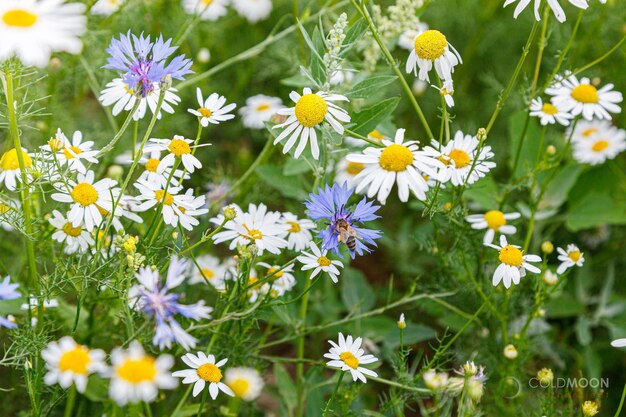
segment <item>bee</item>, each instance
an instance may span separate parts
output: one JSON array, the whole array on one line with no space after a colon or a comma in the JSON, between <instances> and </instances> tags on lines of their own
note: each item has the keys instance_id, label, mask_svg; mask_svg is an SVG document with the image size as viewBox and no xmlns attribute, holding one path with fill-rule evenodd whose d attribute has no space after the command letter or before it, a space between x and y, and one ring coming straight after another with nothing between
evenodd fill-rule
<instances>
[{"instance_id":1,"label":"bee","mask_svg":"<svg viewBox=\"0 0 626 417\"><path fill-rule=\"evenodd\" d=\"M340 219L336 221L335 230L338 234L337 240L346 244L347 248L351 251L354 251L356 247L357 239L359 236L357 232L353 229L349 222L343 219Z\"/></svg>"}]
</instances>

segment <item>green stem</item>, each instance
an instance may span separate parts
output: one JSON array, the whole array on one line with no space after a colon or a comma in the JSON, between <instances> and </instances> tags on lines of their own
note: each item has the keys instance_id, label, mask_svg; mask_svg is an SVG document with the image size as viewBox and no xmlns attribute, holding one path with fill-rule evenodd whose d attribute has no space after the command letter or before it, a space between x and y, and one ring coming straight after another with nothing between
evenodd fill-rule
<instances>
[{"instance_id":1,"label":"green stem","mask_svg":"<svg viewBox=\"0 0 626 417\"><path fill-rule=\"evenodd\" d=\"M328 413L330 406L334 399L342 381L344 375L344 371L340 371L339 376L336 383L330 398L328 402L327 402L322 415L324 417L326 417L327 413Z\"/></svg>"},{"instance_id":2,"label":"green stem","mask_svg":"<svg viewBox=\"0 0 626 417\"><path fill-rule=\"evenodd\" d=\"M153 417L153 414L149 403L145 402L144 403L144 408L146 412L147 417Z\"/></svg>"},{"instance_id":3,"label":"green stem","mask_svg":"<svg viewBox=\"0 0 626 417\"><path fill-rule=\"evenodd\" d=\"M369 138L360 134L348 129L345 129L345 133L349 135L362 140L372 145L377 147L381 147L383 146L381 142L376 141Z\"/></svg>"},{"instance_id":4,"label":"green stem","mask_svg":"<svg viewBox=\"0 0 626 417\"><path fill-rule=\"evenodd\" d=\"M202 392L201 402L198 409L197 417L201 417L203 412L204 407L206 402L208 391L208 387Z\"/></svg>"},{"instance_id":5,"label":"green stem","mask_svg":"<svg viewBox=\"0 0 626 417\"><path fill-rule=\"evenodd\" d=\"M615 417L619 417L622 409L625 402L626 396L626 385L625 383L623 390L620 403L619 404L618 408L614 416Z\"/></svg>"},{"instance_id":6,"label":"green stem","mask_svg":"<svg viewBox=\"0 0 626 417\"><path fill-rule=\"evenodd\" d=\"M74 384L69 388L69 390L67 396L66 404L64 412L64 417L71 417L73 412L74 407L76 398L76 388Z\"/></svg>"},{"instance_id":7,"label":"green stem","mask_svg":"<svg viewBox=\"0 0 626 417\"><path fill-rule=\"evenodd\" d=\"M367 379L381 383L390 386L398 388L409 391L423 393L431 393L431 391L427 389L409 386L392 381L383 378L368 376Z\"/></svg>"},{"instance_id":8,"label":"green stem","mask_svg":"<svg viewBox=\"0 0 626 417\"><path fill-rule=\"evenodd\" d=\"M305 334L301 332L306 328L306 320L309 296L309 290L311 283L310 275L308 273L305 281L304 292L300 307L300 324L298 330L298 336L296 348L297 350L297 358L299 361L296 366L297 399L297 409L296 416L301 417L304 411L303 384L304 374L304 363L300 361L304 358L304 350Z\"/></svg>"}]
</instances>

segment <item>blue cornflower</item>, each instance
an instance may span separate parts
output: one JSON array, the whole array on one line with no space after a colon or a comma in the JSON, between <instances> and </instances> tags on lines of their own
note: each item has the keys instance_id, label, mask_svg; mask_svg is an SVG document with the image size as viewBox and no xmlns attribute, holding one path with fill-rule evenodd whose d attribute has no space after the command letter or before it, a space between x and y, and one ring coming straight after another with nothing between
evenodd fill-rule
<instances>
[{"instance_id":1,"label":"blue cornflower","mask_svg":"<svg viewBox=\"0 0 626 417\"><path fill-rule=\"evenodd\" d=\"M103 67L123 72L123 81L136 96L145 97L151 93L165 77L169 76L173 79L183 80L186 74L193 73L190 69L192 61L183 55L176 56L166 64L166 60L177 50L178 46L170 46L172 39L164 41L162 35L153 43L149 36L144 38L143 33L138 37L129 31L126 35L120 34L120 40L113 38L107 51L110 55L107 60L108 64Z\"/></svg>"},{"instance_id":2,"label":"blue cornflower","mask_svg":"<svg viewBox=\"0 0 626 417\"><path fill-rule=\"evenodd\" d=\"M10 276L6 276L0 284L0 300L10 300L20 298L21 294L16 290L19 285L10 283ZM0 317L0 327L13 328L18 326L16 324L1 316Z\"/></svg>"},{"instance_id":3,"label":"blue cornflower","mask_svg":"<svg viewBox=\"0 0 626 417\"><path fill-rule=\"evenodd\" d=\"M342 186L336 183L330 188L327 184L324 189L319 188L317 194L313 193L309 194L309 200L305 201L308 216L315 221L325 220L326 229L318 230L317 237L323 239L322 250L330 250L336 254L340 255L339 246L342 240L339 229L349 226L348 229L356 232L356 238L354 250L350 250L350 255L354 260L355 254L361 255L365 252L372 252L366 244L376 246L374 239L380 238L382 234L379 230L370 230L356 225L381 217L374 213L381 207L367 201L365 197L353 208L347 206L349 198L353 195L354 189L348 187L346 182Z\"/></svg>"},{"instance_id":4,"label":"blue cornflower","mask_svg":"<svg viewBox=\"0 0 626 417\"><path fill-rule=\"evenodd\" d=\"M166 280L164 286L158 271L151 268L141 268L136 276L140 284L132 287L129 291L130 305L135 309L143 312L156 321L156 329L153 344L161 349L165 347L170 348L173 341L180 344L186 350L195 347L197 340L185 331L175 319L176 314L196 321L209 317L213 309L204 305L203 300L195 304L185 305L178 303L179 294L169 292L184 281L188 263L173 256L170 262Z\"/></svg>"}]
</instances>

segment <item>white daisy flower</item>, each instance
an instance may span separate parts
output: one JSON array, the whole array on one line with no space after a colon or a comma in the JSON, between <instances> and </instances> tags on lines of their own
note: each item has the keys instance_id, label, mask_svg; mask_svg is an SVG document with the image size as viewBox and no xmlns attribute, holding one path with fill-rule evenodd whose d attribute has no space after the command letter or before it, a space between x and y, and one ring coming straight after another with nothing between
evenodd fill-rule
<instances>
[{"instance_id":1,"label":"white daisy flower","mask_svg":"<svg viewBox=\"0 0 626 417\"><path fill-rule=\"evenodd\" d=\"M334 283L338 283L338 277L340 274L339 268L343 268L343 264L337 260L332 260L327 257L327 250L321 251L315 242L310 242L309 246L311 253L303 251L301 255L297 257L297 260L304 264L301 269L304 271L313 269L310 278L312 279L321 272L326 272Z\"/></svg>"},{"instance_id":2,"label":"white daisy flower","mask_svg":"<svg viewBox=\"0 0 626 417\"><path fill-rule=\"evenodd\" d=\"M239 15L247 19L249 23L255 23L261 20L268 18L272 10L272 0L232 0L232 5Z\"/></svg>"},{"instance_id":3,"label":"white daisy flower","mask_svg":"<svg viewBox=\"0 0 626 417\"><path fill-rule=\"evenodd\" d=\"M443 97L447 107L452 108L455 104L453 96L454 94L454 88L452 79L444 80L441 87L433 85L432 87L438 90L441 97Z\"/></svg>"},{"instance_id":4,"label":"white daisy flower","mask_svg":"<svg viewBox=\"0 0 626 417\"><path fill-rule=\"evenodd\" d=\"M408 201L410 191L420 200L425 200L428 186L422 175L437 176L436 168L442 168L444 164L422 151L418 151L417 141L404 142L405 129L398 129L395 136L394 143L386 139L381 140L385 148L373 147L368 147L360 154L350 154L345 158L351 162L364 164L365 168L355 177L356 187L356 192L361 193L367 189L367 197L373 197L377 195L377 200L384 204L392 189L393 185L397 182L398 194L400 201L404 202Z\"/></svg>"},{"instance_id":5,"label":"white daisy flower","mask_svg":"<svg viewBox=\"0 0 626 417\"><path fill-rule=\"evenodd\" d=\"M443 167L439 170L437 179L442 182L451 181L452 185L459 186L466 184L472 184L482 178L492 169L496 166L495 162L487 161L495 156L494 155L490 146L483 146L478 157L477 155L479 140L474 136L468 135L464 135L461 131L457 131L453 139L445 146L433 140L430 147L425 148L426 153L432 157L437 159L443 163Z\"/></svg>"},{"instance_id":6,"label":"white daisy flower","mask_svg":"<svg viewBox=\"0 0 626 417\"><path fill-rule=\"evenodd\" d=\"M133 116L133 120L137 121L144 118L149 107L153 115L157 107L160 94L160 88L159 83L154 83L153 87L145 97L138 97L133 90L121 78L117 78L109 82L101 93L99 100L106 107L113 105L112 113L115 117L123 111L131 111L136 104L136 100L140 100L138 107ZM175 111L173 106L179 105L180 97L174 93L178 91L174 88L170 88L165 92L161 110L172 115ZM159 111L156 118L161 119L161 111Z\"/></svg>"},{"instance_id":7,"label":"white daisy flower","mask_svg":"<svg viewBox=\"0 0 626 417\"><path fill-rule=\"evenodd\" d=\"M465 218L471 225L472 229L488 229L484 235L483 244L492 243L496 232L508 235L516 233L516 227L507 224L507 220L512 220L520 218L521 214L517 212L507 213L506 214L499 210L490 210L483 214L478 214L470 215Z\"/></svg>"},{"instance_id":8,"label":"white daisy flower","mask_svg":"<svg viewBox=\"0 0 626 417\"><path fill-rule=\"evenodd\" d=\"M357 175L365 169L365 164L358 162L351 162L344 157L339 159L335 167L335 172L334 181L339 184L347 183L349 188L354 188L357 183L355 179Z\"/></svg>"},{"instance_id":9,"label":"white daisy flower","mask_svg":"<svg viewBox=\"0 0 626 417\"><path fill-rule=\"evenodd\" d=\"M194 268L193 276L189 279L189 284L193 285L200 283L210 283L217 290L221 292L226 290L225 282L228 271L228 266L222 263L219 258L207 254L197 257L196 260L199 267Z\"/></svg>"},{"instance_id":10,"label":"white daisy flower","mask_svg":"<svg viewBox=\"0 0 626 417\"><path fill-rule=\"evenodd\" d=\"M112 365L107 374L111 380L109 386L109 395L118 405L123 406L129 403L144 402L151 402L156 399L159 389L175 389L179 382L170 375L169 369L175 364L172 356L165 354L156 357L146 354L140 342L132 341L127 351L120 348L113 349L111 356Z\"/></svg>"},{"instance_id":11,"label":"white daisy flower","mask_svg":"<svg viewBox=\"0 0 626 417\"><path fill-rule=\"evenodd\" d=\"M103 218L100 209L104 209L108 212L112 210L112 199L116 191L112 188L118 183L112 179L106 178L102 179L94 183L94 172L88 170L86 174L78 173L76 182L69 180L67 182L68 189L64 183L57 183L53 185L60 193L55 193L51 196L53 200L65 203L70 203L71 207L67 217L74 227L77 227L84 223L86 230L90 232L93 228L101 223Z\"/></svg>"},{"instance_id":12,"label":"white daisy flower","mask_svg":"<svg viewBox=\"0 0 626 417\"><path fill-rule=\"evenodd\" d=\"M242 212L241 209L237 210L237 215L234 219L227 222L224 226L225 230L217 233L213 237L215 244L230 241L229 249L233 250L239 245L244 245L255 244L258 249L258 255L262 255L266 250L271 253L275 254L279 254L282 248L287 247L288 243L284 238L288 232L290 226L280 221L282 214L278 212L268 212L266 206L262 203L258 205L253 204L249 204L248 212Z\"/></svg>"},{"instance_id":13,"label":"white daisy flower","mask_svg":"<svg viewBox=\"0 0 626 417\"><path fill-rule=\"evenodd\" d=\"M546 89L546 93L552 96L552 104L558 107L574 116L582 115L584 119L591 120L594 118L611 120L610 113L620 113L621 109L618 104L622 102L623 97L621 92L613 91L613 84L608 84L599 89L592 85L588 78L582 78L578 80L575 75L571 75L563 79L555 86Z\"/></svg>"},{"instance_id":14,"label":"white daisy flower","mask_svg":"<svg viewBox=\"0 0 626 417\"><path fill-rule=\"evenodd\" d=\"M572 137L572 151L574 159L580 163L587 163L593 165L604 163L608 159L614 159L617 155L626 150L626 131L622 129L612 126L610 122L605 120L596 120L589 123L589 127L582 126L579 131L578 123Z\"/></svg>"},{"instance_id":15,"label":"white daisy flower","mask_svg":"<svg viewBox=\"0 0 626 417\"><path fill-rule=\"evenodd\" d=\"M561 275L569 268L575 266L581 267L584 262L584 255L576 245L572 244L568 244L566 250L559 247L557 248L558 256L558 260L562 262L557 269L557 274Z\"/></svg>"},{"instance_id":16,"label":"white daisy flower","mask_svg":"<svg viewBox=\"0 0 626 417\"><path fill-rule=\"evenodd\" d=\"M138 179L144 180L148 182L152 182L158 184L162 187L165 187L170 179L170 184L176 187L179 186L184 174L184 179L189 179L190 175L182 170L176 169L172 175L172 167L165 168L162 172L159 172L159 166L161 162L161 151L154 150L145 154L140 158L139 162L145 166L145 171L143 171Z\"/></svg>"},{"instance_id":17,"label":"white daisy flower","mask_svg":"<svg viewBox=\"0 0 626 417\"><path fill-rule=\"evenodd\" d=\"M182 384L194 384L192 395L195 397L202 392L208 382L209 385L209 394L214 401L217 397L220 390L231 397L236 396L232 389L222 382L222 373L220 368L226 364L228 359L226 358L216 362L216 358L212 354L207 355L203 352L199 351L197 355L190 353L185 354L181 358L185 364L191 368L173 372L171 376L183 378Z\"/></svg>"},{"instance_id":18,"label":"white daisy flower","mask_svg":"<svg viewBox=\"0 0 626 417\"><path fill-rule=\"evenodd\" d=\"M91 14L96 15L104 16L106 17L111 15L117 11L124 4L126 0L99 0L91 7L90 12Z\"/></svg>"},{"instance_id":19,"label":"white daisy flower","mask_svg":"<svg viewBox=\"0 0 626 417\"><path fill-rule=\"evenodd\" d=\"M289 226L288 233L286 237L288 244L287 249L291 250L300 251L307 247L309 243L312 239L312 235L310 231L316 227L315 223L309 219L300 219L295 215L289 212L284 212L281 219L283 223Z\"/></svg>"},{"instance_id":20,"label":"white daisy flower","mask_svg":"<svg viewBox=\"0 0 626 417\"><path fill-rule=\"evenodd\" d=\"M294 265L293 264L281 269L281 265L271 265L260 261L257 265L266 269L265 276L260 279L270 278L266 281L270 286L270 295L274 298L283 296L287 292L293 289L296 284L296 280L293 274Z\"/></svg>"},{"instance_id":21,"label":"white daisy flower","mask_svg":"<svg viewBox=\"0 0 626 417\"><path fill-rule=\"evenodd\" d=\"M559 3L559 0L548 0L547 2L558 21L562 23L567 19L563 9ZM516 20L519 15L529 4L532 0L520 0L516 7L514 13L514 17ZM587 0L569 0L570 3L579 8L584 9L588 8ZM537 21L541 20L539 9L541 4L541 0L534 0L534 13ZM504 7L505 7L519 0L505 0Z\"/></svg>"},{"instance_id":22,"label":"white daisy flower","mask_svg":"<svg viewBox=\"0 0 626 417\"><path fill-rule=\"evenodd\" d=\"M109 214L113 214L113 219L111 220L111 224L116 232L124 230L124 227L120 220L122 217L139 224L143 223L143 219L133 212L134 209L137 203L136 198L126 195L119 196L119 189L114 189L112 192L114 201L118 201L118 204L115 210L109 211L99 207L98 208L104 220L107 220Z\"/></svg>"},{"instance_id":23,"label":"white daisy flower","mask_svg":"<svg viewBox=\"0 0 626 417\"><path fill-rule=\"evenodd\" d=\"M499 258L500 264L495 270L492 281L493 286L497 286L502 281L507 289L511 286L511 282L518 286L521 277L524 277L527 271L534 273L541 273L540 269L530 263L542 262L540 256L529 254L524 255L519 246L508 244L506 237L502 234L500 237L500 246L487 243L485 245L493 248L499 250Z\"/></svg>"},{"instance_id":24,"label":"white daisy flower","mask_svg":"<svg viewBox=\"0 0 626 417\"><path fill-rule=\"evenodd\" d=\"M186 13L193 15L199 15L201 20L205 20L214 21L225 15L227 12L227 6L230 0L182 0L183 7Z\"/></svg>"},{"instance_id":25,"label":"white daisy flower","mask_svg":"<svg viewBox=\"0 0 626 417\"><path fill-rule=\"evenodd\" d=\"M443 388L447 385L448 379L448 374L444 372L443 373L439 373L432 369L427 371L423 375L423 379L425 384L428 389L433 390L438 390Z\"/></svg>"},{"instance_id":26,"label":"white daisy flower","mask_svg":"<svg viewBox=\"0 0 626 417\"><path fill-rule=\"evenodd\" d=\"M434 30L427 30L422 32L416 37L405 67L406 73L414 73L421 80L429 81L428 73L431 71L434 65L435 70L441 80L450 80L455 66L462 62L460 55L452 45L448 43L447 38L440 31Z\"/></svg>"},{"instance_id":27,"label":"white daisy flower","mask_svg":"<svg viewBox=\"0 0 626 417\"><path fill-rule=\"evenodd\" d=\"M428 30L429 28L428 24L421 22L417 23L417 29L408 29L401 33L398 39L397 45L402 48L411 51L414 47L415 40L419 34Z\"/></svg>"},{"instance_id":28,"label":"white daisy flower","mask_svg":"<svg viewBox=\"0 0 626 417\"><path fill-rule=\"evenodd\" d=\"M3 0L0 4L0 57L0 62L6 60L15 55L26 66L31 66L43 67L47 65L53 52L62 51L77 54L82 51L82 43L79 37L85 32L87 20L84 15L85 5L77 2L65 4L65 0Z\"/></svg>"},{"instance_id":29,"label":"white daisy flower","mask_svg":"<svg viewBox=\"0 0 626 417\"><path fill-rule=\"evenodd\" d=\"M71 337L65 336L58 341L49 343L45 349L41 351L41 356L45 360L47 372L44 378L44 382L48 385L53 385L57 383L63 388L67 389L74 383L78 392L84 393L87 385L89 375L93 373L103 373L107 368L104 361L105 357L104 351L98 349L90 350L85 346L77 344Z\"/></svg>"},{"instance_id":30,"label":"white daisy flower","mask_svg":"<svg viewBox=\"0 0 626 417\"><path fill-rule=\"evenodd\" d=\"M264 385L264 381L257 370L252 368L234 367L226 370L224 374L224 381L232 390L236 397L243 399L245 401L254 401L260 395Z\"/></svg>"},{"instance_id":31,"label":"white daisy flower","mask_svg":"<svg viewBox=\"0 0 626 417\"><path fill-rule=\"evenodd\" d=\"M274 145L286 139L288 139L283 149L283 153L287 153L295 144L299 140L294 156L299 158L310 139L313 158L317 160L319 156L319 147L317 139L316 127L325 121L329 123L335 132L343 134L344 128L340 122L345 123L350 122L350 117L346 111L332 102L337 101L348 101L347 97L340 95L320 91L314 94L310 88L303 88L303 96L294 91L290 93L291 100L295 103L295 107L279 109L276 114L288 116L285 122L274 126L274 128L286 128L274 139Z\"/></svg>"},{"instance_id":32,"label":"white daisy flower","mask_svg":"<svg viewBox=\"0 0 626 417\"><path fill-rule=\"evenodd\" d=\"M236 106L235 102L225 106L226 98L216 93L212 93L205 101L203 98L201 89L197 87L197 99L200 107L197 109L188 109L188 112L198 117L202 126L206 128L209 124L218 124L221 122L232 119L236 116L228 112L232 111Z\"/></svg>"},{"instance_id":33,"label":"white daisy flower","mask_svg":"<svg viewBox=\"0 0 626 417\"><path fill-rule=\"evenodd\" d=\"M196 168L202 168L202 163L192 154L192 148L196 148L198 146L190 146L193 142L193 140L185 138L176 134L172 139L151 139L145 148L146 152L161 151L169 152L160 162L157 167L157 173L163 174L167 169L173 166L176 158L180 158L181 161L184 167L189 173L193 173Z\"/></svg>"},{"instance_id":34,"label":"white daisy flower","mask_svg":"<svg viewBox=\"0 0 626 417\"><path fill-rule=\"evenodd\" d=\"M81 224L75 227L63 214L56 210L53 210L52 215L53 217L49 219L49 223L58 230L52 234L52 238L59 243L65 243L64 253L68 254L72 254L79 251L83 253L87 252L90 246L95 244L90 232L84 229Z\"/></svg>"},{"instance_id":35,"label":"white daisy flower","mask_svg":"<svg viewBox=\"0 0 626 417\"><path fill-rule=\"evenodd\" d=\"M12 148L4 153L0 158L0 183L4 183L5 187L10 191L15 191L17 183L22 181L22 178L19 163L18 154L15 148ZM29 170L33 165L33 160L26 149L22 147L22 157L25 170Z\"/></svg>"},{"instance_id":36,"label":"white daisy flower","mask_svg":"<svg viewBox=\"0 0 626 417\"><path fill-rule=\"evenodd\" d=\"M349 334L345 339L343 334L339 332L338 339L338 344L331 340L328 341L332 346L328 353L324 354L325 358L331 359L327 364L327 366L339 368L343 371L348 371L352 374L353 381L361 380L364 384L367 382L365 375L377 377L377 373L369 369L362 367L361 365L373 363L379 360L371 354L366 355L364 351L361 347L362 341L361 336L355 339Z\"/></svg>"},{"instance_id":37,"label":"white daisy flower","mask_svg":"<svg viewBox=\"0 0 626 417\"><path fill-rule=\"evenodd\" d=\"M59 128L55 137L55 139L61 143L56 142L51 146L49 141L48 145L51 151L55 148L60 148L56 155L56 159L61 166L67 164L70 171L75 171L85 175L86 168L82 161L93 163L98 163L97 155L99 150L91 150L95 142L91 141L83 142L82 132L75 130L71 142Z\"/></svg>"},{"instance_id":38,"label":"white daisy flower","mask_svg":"<svg viewBox=\"0 0 626 417\"><path fill-rule=\"evenodd\" d=\"M284 107L280 98L268 96L261 94L250 97L246 101L246 105L239 109L239 113L242 118L242 122L245 127L253 129L261 129L265 128L265 122L269 121L276 113L280 109Z\"/></svg>"},{"instance_id":39,"label":"white daisy flower","mask_svg":"<svg viewBox=\"0 0 626 417\"><path fill-rule=\"evenodd\" d=\"M549 102L543 103L542 99L538 97L531 101L530 110L530 116L539 117L541 125L553 124L558 123L564 126L568 126L573 116L568 112L564 111L562 107L558 107Z\"/></svg>"},{"instance_id":40,"label":"white daisy flower","mask_svg":"<svg viewBox=\"0 0 626 417\"><path fill-rule=\"evenodd\" d=\"M0 226L4 230L8 232L14 230L12 225L16 223L20 224L19 223L21 215L21 204L19 201L6 198L3 197L0 201Z\"/></svg>"}]
</instances>

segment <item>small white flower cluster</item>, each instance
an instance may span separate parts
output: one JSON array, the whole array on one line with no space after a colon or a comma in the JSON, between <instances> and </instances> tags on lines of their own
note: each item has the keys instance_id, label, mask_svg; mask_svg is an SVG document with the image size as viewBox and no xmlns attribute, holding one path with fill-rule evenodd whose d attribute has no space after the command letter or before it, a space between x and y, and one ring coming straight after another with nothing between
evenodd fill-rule
<instances>
[{"instance_id":1,"label":"small white flower cluster","mask_svg":"<svg viewBox=\"0 0 626 417\"><path fill-rule=\"evenodd\" d=\"M327 51L323 58L324 64L327 70L328 78L331 79L340 71L342 59L340 55L342 48L343 42L346 36L344 31L347 26L347 13L342 13L339 17L326 37L325 42Z\"/></svg>"}]
</instances>

